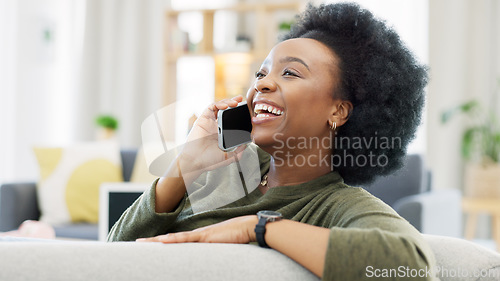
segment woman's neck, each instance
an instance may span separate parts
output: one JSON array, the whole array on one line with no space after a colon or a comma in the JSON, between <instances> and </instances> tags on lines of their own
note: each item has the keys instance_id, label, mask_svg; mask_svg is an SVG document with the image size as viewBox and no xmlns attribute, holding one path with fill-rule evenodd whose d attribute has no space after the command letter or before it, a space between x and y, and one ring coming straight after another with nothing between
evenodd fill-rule
<instances>
[{"instance_id":1,"label":"woman's neck","mask_svg":"<svg viewBox=\"0 0 500 281\"><path fill-rule=\"evenodd\" d=\"M277 186L281 186L294 185L306 182L333 171L331 160L331 150L313 150L311 151L300 151L300 153L292 151L282 151L278 152L274 151L270 153L271 155L270 167L267 180L268 180L267 187L270 188Z\"/></svg>"}]
</instances>

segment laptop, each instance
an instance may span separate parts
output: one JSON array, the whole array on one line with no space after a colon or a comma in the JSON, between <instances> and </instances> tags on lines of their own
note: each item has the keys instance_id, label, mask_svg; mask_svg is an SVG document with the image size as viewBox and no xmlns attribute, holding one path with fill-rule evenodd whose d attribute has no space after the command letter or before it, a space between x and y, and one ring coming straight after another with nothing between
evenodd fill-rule
<instances>
[{"instance_id":1,"label":"laptop","mask_svg":"<svg viewBox=\"0 0 500 281\"><path fill-rule=\"evenodd\" d=\"M118 220L126 209L134 203L142 194L146 189L150 188L151 183L142 183L120 182L115 183L104 183L100 185L99 208L99 233L98 237L99 241L106 241L107 236L112 227Z\"/></svg>"}]
</instances>

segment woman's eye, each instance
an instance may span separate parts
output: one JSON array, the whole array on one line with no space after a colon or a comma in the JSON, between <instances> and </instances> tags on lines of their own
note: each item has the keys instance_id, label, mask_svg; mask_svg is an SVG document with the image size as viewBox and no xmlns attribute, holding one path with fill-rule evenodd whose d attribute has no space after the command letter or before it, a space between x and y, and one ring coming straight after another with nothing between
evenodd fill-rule
<instances>
[{"instance_id":1,"label":"woman's eye","mask_svg":"<svg viewBox=\"0 0 500 281\"><path fill-rule=\"evenodd\" d=\"M297 77L298 75L294 72L290 70L284 70L283 75L286 76L293 76Z\"/></svg>"},{"instance_id":2,"label":"woman's eye","mask_svg":"<svg viewBox=\"0 0 500 281\"><path fill-rule=\"evenodd\" d=\"M265 74L261 71L257 71L255 74L255 76L257 79L265 77Z\"/></svg>"}]
</instances>

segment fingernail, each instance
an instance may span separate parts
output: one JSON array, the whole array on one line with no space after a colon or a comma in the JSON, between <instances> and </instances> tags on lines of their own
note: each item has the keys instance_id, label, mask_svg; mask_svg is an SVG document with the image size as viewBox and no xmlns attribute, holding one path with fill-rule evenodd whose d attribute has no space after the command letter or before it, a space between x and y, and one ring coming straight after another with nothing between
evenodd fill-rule
<instances>
[{"instance_id":1,"label":"fingernail","mask_svg":"<svg viewBox=\"0 0 500 281\"><path fill-rule=\"evenodd\" d=\"M134 241L138 242L144 242L147 240L144 238L139 238Z\"/></svg>"}]
</instances>

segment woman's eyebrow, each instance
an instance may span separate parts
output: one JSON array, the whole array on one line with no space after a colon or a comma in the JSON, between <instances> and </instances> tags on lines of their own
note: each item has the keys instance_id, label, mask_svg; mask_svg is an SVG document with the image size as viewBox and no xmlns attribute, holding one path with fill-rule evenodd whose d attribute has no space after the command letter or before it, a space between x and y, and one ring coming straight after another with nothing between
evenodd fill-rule
<instances>
[{"instance_id":1,"label":"woman's eyebrow","mask_svg":"<svg viewBox=\"0 0 500 281\"><path fill-rule=\"evenodd\" d=\"M309 67L302 59L295 57L287 56L283 58L278 62L282 63L291 62L297 62L302 64L310 71Z\"/></svg>"}]
</instances>

